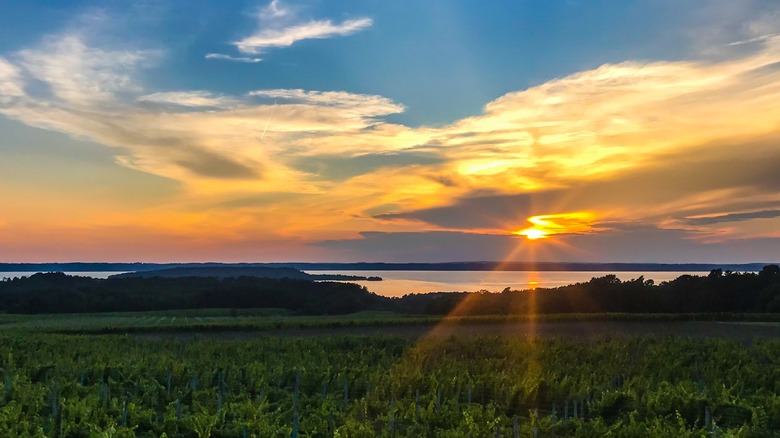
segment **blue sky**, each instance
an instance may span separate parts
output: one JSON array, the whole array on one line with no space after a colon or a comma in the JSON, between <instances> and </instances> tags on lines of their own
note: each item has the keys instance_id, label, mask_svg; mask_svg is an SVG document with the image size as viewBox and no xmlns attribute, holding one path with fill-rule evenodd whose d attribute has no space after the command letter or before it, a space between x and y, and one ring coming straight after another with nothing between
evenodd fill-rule
<instances>
[{"instance_id":1,"label":"blue sky","mask_svg":"<svg viewBox=\"0 0 780 438\"><path fill-rule=\"evenodd\" d=\"M13 203L0 214L0 251L9 261L86 260L352 260L422 261L544 258L569 261L765 261L780 251L780 200L772 168L780 159L775 143L779 123L780 7L771 0L643 1L242 1L226 2L157 0L126 2L11 0L0 5L0 142L0 194ZM624 244L644 240L665 245L643 253Z\"/></svg>"},{"instance_id":2,"label":"blue sky","mask_svg":"<svg viewBox=\"0 0 780 438\"><path fill-rule=\"evenodd\" d=\"M267 49L261 62L252 64L204 59L208 52L240 57L241 53L231 44L257 29L257 14L266 5L258 2L158 1L122 2L69 1L34 1L9 3L0 20L0 49L7 53L37 43L43 35L84 24L82 16L102 15L101 36L127 45L165 51L165 58L146 74L147 86L161 89L207 89L228 94L261 88L298 88L316 90L338 90L386 96L407 106L407 111L393 120L414 125L447 123L479 112L484 104L508 92L533 86L568 74L627 59L650 60L674 60L684 58L694 50L689 41L690 26L703 19L702 9L692 2L558 1L475 2L471 1L313 1L285 4L304 22L308 19L330 19L336 22L363 17L372 19L372 26L345 38L303 40L290 47Z\"/></svg>"}]
</instances>

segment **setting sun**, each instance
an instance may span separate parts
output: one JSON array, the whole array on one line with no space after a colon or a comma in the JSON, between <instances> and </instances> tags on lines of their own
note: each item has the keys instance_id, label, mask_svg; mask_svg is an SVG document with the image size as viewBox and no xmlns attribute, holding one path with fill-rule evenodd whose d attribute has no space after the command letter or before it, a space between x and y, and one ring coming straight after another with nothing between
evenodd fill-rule
<instances>
[{"instance_id":1,"label":"setting sun","mask_svg":"<svg viewBox=\"0 0 780 438\"><path fill-rule=\"evenodd\" d=\"M526 237L531 240L534 240L546 238L550 235L548 232L535 228L528 228L517 233L518 235L522 235Z\"/></svg>"},{"instance_id":2,"label":"setting sun","mask_svg":"<svg viewBox=\"0 0 780 438\"><path fill-rule=\"evenodd\" d=\"M595 215L589 212L571 212L558 214L544 215L533 216L527 219L533 226L516 232L514 234L524 236L530 240L534 240L546 238L551 235L567 233L581 233L591 230Z\"/></svg>"}]
</instances>

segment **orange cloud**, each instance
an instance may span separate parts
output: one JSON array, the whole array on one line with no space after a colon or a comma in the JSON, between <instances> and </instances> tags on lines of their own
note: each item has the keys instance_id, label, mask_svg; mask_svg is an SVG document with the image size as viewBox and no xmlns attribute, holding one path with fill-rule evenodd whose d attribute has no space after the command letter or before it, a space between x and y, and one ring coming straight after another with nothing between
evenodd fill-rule
<instances>
[{"instance_id":1,"label":"orange cloud","mask_svg":"<svg viewBox=\"0 0 780 438\"><path fill-rule=\"evenodd\" d=\"M513 233L517 235L521 235L533 240L537 239L546 238L553 235L560 234L584 233L592 230L592 225L596 220L596 214L589 212L572 212L570 213L565 213L533 216L527 219L533 226Z\"/></svg>"},{"instance_id":2,"label":"orange cloud","mask_svg":"<svg viewBox=\"0 0 780 438\"><path fill-rule=\"evenodd\" d=\"M121 223L227 239L266 235L306 240L328 235L355 235L359 230L380 227L395 231L419 230L419 223L375 221L364 212L388 206L398 212L449 205L470 193L516 194L574 187L634 172L687 150L697 150L724 139L754 138L777 130L780 122L780 68L780 37L768 35L760 41L762 49L746 56L721 61L633 62L605 65L505 95L487 104L481 114L438 127L413 127L385 122L383 117L404 111L404 105L382 96L350 93L291 90L255 90L228 97L203 90L150 92L138 81L136 72L152 62L160 53L94 47L77 34L45 39L43 45L18 52L12 61L0 58L0 114L33 126L87 139L114 149L118 165L181 182L182 190L161 206L123 220L93 204L94 216ZM377 165L339 180L296 164L296 159L334 155L346 160L368 155L410 154L422 152L438 157L429 163ZM612 204L606 195L597 209L579 205L615 219L648 219L660 222L676 201L681 209L691 208L693 197L724 190L714 186L663 205L639 201L629 209ZM534 216L525 236L588 232L596 218L579 213ZM45 98L27 91L30 81L45 83L54 93ZM64 221L65 217L42 214L42 222ZM264 197L259 203L236 205L239 200ZM45 207L24 207L31 217Z\"/></svg>"}]
</instances>

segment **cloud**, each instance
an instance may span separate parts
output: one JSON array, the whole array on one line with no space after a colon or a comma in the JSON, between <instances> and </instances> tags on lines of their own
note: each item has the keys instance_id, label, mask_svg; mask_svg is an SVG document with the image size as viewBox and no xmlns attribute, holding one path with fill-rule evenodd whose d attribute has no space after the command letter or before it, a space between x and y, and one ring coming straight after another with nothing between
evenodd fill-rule
<instances>
[{"instance_id":1,"label":"cloud","mask_svg":"<svg viewBox=\"0 0 780 438\"><path fill-rule=\"evenodd\" d=\"M456 232L431 231L429 232L360 232L360 239L329 240L313 243L314 247L323 247L335 252L337 257L356 260L380 260L392 262L440 262L465 261L501 260L501 257L511 252L522 242L519 238L510 236Z\"/></svg>"},{"instance_id":2,"label":"cloud","mask_svg":"<svg viewBox=\"0 0 780 438\"><path fill-rule=\"evenodd\" d=\"M364 17L346 20L340 23L334 23L330 20L314 20L299 22L291 10L282 6L280 2L274 0L258 14L259 26L255 33L234 43L240 52L247 54L258 54L269 48L278 47L288 47L299 41L309 39L322 39L350 35L370 27L373 23L372 19Z\"/></svg>"},{"instance_id":3,"label":"cloud","mask_svg":"<svg viewBox=\"0 0 780 438\"><path fill-rule=\"evenodd\" d=\"M230 61L244 63L257 63L262 61L262 58L256 57L236 57L225 54L213 53L209 53L205 55L205 59Z\"/></svg>"},{"instance_id":4,"label":"cloud","mask_svg":"<svg viewBox=\"0 0 780 438\"><path fill-rule=\"evenodd\" d=\"M359 112L362 116L381 116L403 112L405 107L383 96L348 93L341 91L308 91L300 89L272 89L268 90L258 90L247 93L251 96L314 105L343 108Z\"/></svg>"},{"instance_id":5,"label":"cloud","mask_svg":"<svg viewBox=\"0 0 780 438\"><path fill-rule=\"evenodd\" d=\"M272 0L267 7L261 10L260 16L265 19L271 19L283 17L290 15L290 10L281 5L281 0Z\"/></svg>"},{"instance_id":6,"label":"cloud","mask_svg":"<svg viewBox=\"0 0 780 438\"><path fill-rule=\"evenodd\" d=\"M259 172L246 164L233 161L228 158L222 156L208 151L201 151L198 153L190 149L179 159L173 159L174 163L189 170L193 173L197 175L209 178L228 179L246 179L257 178L260 176Z\"/></svg>"},{"instance_id":7,"label":"cloud","mask_svg":"<svg viewBox=\"0 0 780 438\"><path fill-rule=\"evenodd\" d=\"M685 218L684 222L691 225L708 225L726 222L735 222L744 221L752 219L768 219L780 217L780 210L765 210L761 211L740 213L733 213L710 216Z\"/></svg>"},{"instance_id":8,"label":"cloud","mask_svg":"<svg viewBox=\"0 0 780 438\"><path fill-rule=\"evenodd\" d=\"M311 155L293 158L290 163L295 168L322 178L329 181L344 181L359 175L373 172L380 168L387 167L406 167L418 165L427 166L442 163L446 160L444 157L433 154L410 151L406 152L379 154L366 154L347 157L336 155Z\"/></svg>"},{"instance_id":9,"label":"cloud","mask_svg":"<svg viewBox=\"0 0 780 438\"><path fill-rule=\"evenodd\" d=\"M761 229L744 216L745 226L727 230L711 227L721 220L688 220L693 217L732 218L724 215L736 211L771 211L780 205L780 179L776 171L780 163L779 134L749 139L725 140L665 154L643 162L642 167L600 178L569 181L565 187L549 188L518 193L501 193L499 186L491 191L480 190L468 191L444 205L380 214L374 217L383 222L453 230L479 230L493 233L510 232L527 226L526 217L588 210L597 212L602 216L700 231L699 236L724 240L749 236L778 236L778 232L770 227Z\"/></svg>"},{"instance_id":10,"label":"cloud","mask_svg":"<svg viewBox=\"0 0 780 438\"><path fill-rule=\"evenodd\" d=\"M780 35L780 33L769 33L762 35L756 36L748 39L732 42L727 45L731 46L736 46L760 42L768 41Z\"/></svg>"},{"instance_id":11,"label":"cloud","mask_svg":"<svg viewBox=\"0 0 780 438\"><path fill-rule=\"evenodd\" d=\"M685 263L694 260L701 263L736 263L777 262L780 249L780 238L764 239L748 239L715 243L705 243L694 238L696 233L684 230L671 230L631 224L614 224L599 234L578 234L558 236L554 242L533 241L517 236L476 233L431 231L415 232L362 232L358 239L328 240L313 243L312 246L325 248L333 252L336 257L349 260L379 260L391 262L510 261L624 262L629 263Z\"/></svg>"},{"instance_id":12,"label":"cloud","mask_svg":"<svg viewBox=\"0 0 780 438\"><path fill-rule=\"evenodd\" d=\"M428 243L419 254L439 253L451 259L458 244L484 240L508 251L519 237L463 237L459 234L494 236L525 228L529 217L588 211L596 212L591 234L623 235L603 223L633 222L648 226L637 235L652 239L662 230L678 230L661 241L671 245L672 239L699 240L687 246L692 249L758 237L777 238L777 228L753 226L758 219L776 226L777 218L744 218L740 221L709 223L689 219L780 209L780 149L776 147L780 132L780 50L769 37L755 53L720 61L632 62L604 65L500 96L475 115L438 127L413 127L389 122L385 117L405 111L403 105L383 96L336 91L289 89L247 90L228 95L210 91L147 90L140 72L158 60L161 52L119 48L76 34L46 36L39 45L0 58L0 114L39 128L54 130L111 147L120 165L180 182L183 193L174 206L197 213L174 215L182 224L199 223L198 231L219 227L219 221L235 221L230 238L240 240L243 234L272 229L280 236L308 240L347 240L361 230L380 230L391 235L428 230L446 234L425 234ZM264 13L280 21L297 19L277 2ZM555 236L586 248L598 248L594 239ZM203 205L223 206L224 210L197 215ZM346 250L356 243L330 245ZM408 241L423 236L403 234ZM385 235L369 235L384 243ZM436 240L453 243L436 247ZM401 256L403 248L390 248Z\"/></svg>"},{"instance_id":13,"label":"cloud","mask_svg":"<svg viewBox=\"0 0 780 438\"><path fill-rule=\"evenodd\" d=\"M21 74L18 68L0 56L0 104L6 104L10 103L16 98L24 96Z\"/></svg>"},{"instance_id":14,"label":"cloud","mask_svg":"<svg viewBox=\"0 0 780 438\"><path fill-rule=\"evenodd\" d=\"M20 64L33 78L47 85L52 94L61 101L72 103L86 104L110 101L121 93L134 93L141 89L134 79L133 74L136 69L158 53L146 50L108 50L87 46L78 35L65 35L58 37L51 36L44 39L43 45L39 48L19 51L17 55L21 60Z\"/></svg>"},{"instance_id":15,"label":"cloud","mask_svg":"<svg viewBox=\"0 0 780 438\"><path fill-rule=\"evenodd\" d=\"M451 205L434 207L415 211L384 214L375 216L376 219L385 220L406 220L419 221L446 229L472 230L477 229L499 230L508 231L512 228L519 229L525 221L525 218L541 213L533 209L533 203L536 196L532 194L518 194L516 195L500 195L467 197L458 200Z\"/></svg>"},{"instance_id":16,"label":"cloud","mask_svg":"<svg viewBox=\"0 0 780 438\"><path fill-rule=\"evenodd\" d=\"M310 21L305 23L279 29L265 29L234 43L240 52L250 54L257 54L268 48L275 47L288 47L299 41L307 39L323 39L338 36L348 36L371 26L374 22L369 18L350 19L336 25L329 20Z\"/></svg>"},{"instance_id":17,"label":"cloud","mask_svg":"<svg viewBox=\"0 0 780 438\"><path fill-rule=\"evenodd\" d=\"M138 101L164 105L169 105L186 107L221 108L234 107L238 102L236 99L218 95L212 93L207 91L182 91L180 92L160 92L141 96L137 98Z\"/></svg>"}]
</instances>

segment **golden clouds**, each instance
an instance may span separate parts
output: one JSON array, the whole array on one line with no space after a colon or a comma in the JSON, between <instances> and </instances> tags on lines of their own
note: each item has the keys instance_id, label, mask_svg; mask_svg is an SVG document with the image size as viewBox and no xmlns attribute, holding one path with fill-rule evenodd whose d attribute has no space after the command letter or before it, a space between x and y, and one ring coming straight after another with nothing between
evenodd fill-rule
<instances>
[{"instance_id":1,"label":"golden clouds","mask_svg":"<svg viewBox=\"0 0 780 438\"><path fill-rule=\"evenodd\" d=\"M584 233L592 230L594 222L596 221L596 214L589 212L573 212L567 213L532 216L527 219L534 226L512 233L517 235L521 235L533 240L545 238L558 234L565 234Z\"/></svg>"},{"instance_id":2,"label":"golden clouds","mask_svg":"<svg viewBox=\"0 0 780 438\"><path fill-rule=\"evenodd\" d=\"M365 213L381 207L400 212L446 206L473 193L512 194L568 189L586 183L605 180L661 162L667 157L728 138L750 138L776 130L780 122L780 53L776 36L762 39L763 49L740 58L722 61L622 63L602 66L505 95L486 105L482 113L441 127L412 127L385 122L382 117L403 112L404 106L386 97L337 91L309 91L297 89L256 90L229 96L202 90L149 92L137 78L136 71L147 66L152 53L92 47L77 36L67 35L59 40L48 39L41 47L19 51L16 62L0 59L0 113L35 127L55 130L114 148L117 164L181 182L184 188L165 210L135 216L133 220L156 229L168 222L191 234L201 232L223 238L278 236L307 240L327 235L354 235L363 229L419 230L420 221L379 221ZM533 226L517 233L532 237L592 231L596 213L559 213L589 209L587 205L560 205L529 218ZM658 205L637 201L628 209L612 202L606 193L599 200L599 218L611 212L615 219L664 221ZM342 161L331 166L353 167L338 178L309 164L324 156L337 156ZM32 92L26 84L34 79L52 90L51 96ZM256 204L233 202L270 194L278 195ZM422 154L436 158L426 160L402 159ZM722 188L704 187L691 197ZM214 231L220 222L233 231ZM355 170L369 156L372 164Z\"/></svg>"}]
</instances>

